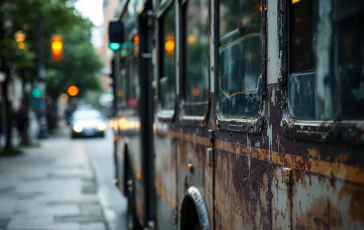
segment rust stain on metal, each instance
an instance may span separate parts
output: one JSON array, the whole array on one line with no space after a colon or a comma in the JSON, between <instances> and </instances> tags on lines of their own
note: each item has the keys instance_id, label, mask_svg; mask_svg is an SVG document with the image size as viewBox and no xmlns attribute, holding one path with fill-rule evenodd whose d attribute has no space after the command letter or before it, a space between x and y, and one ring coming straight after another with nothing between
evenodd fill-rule
<instances>
[{"instance_id":1,"label":"rust stain on metal","mask_svg":"<svg viewBox=\"0 0 364 230\"><path fill-rule=\"evenodd\" d=\"M272 163L275 163L292 168L320 174L328 177L346 180L362 184L364 184L364 169L357 166L351 166L347 165L342 162L331 162L326 160L318 159L322 157L320 153L317 149L310 149L307 151L311 154L312 158L288 153L284 153L275 151L271 151ZM215 140L215 148L237 154L248 155L254 158L265 161L269 161L269 150L261 148L251 147L248 149L246 145L219 140ZM179 137L185 141L187 141L207 146L209 145L209 139L206 137L200 137L192 135L181 134L176 132L168 131L168 134L174 137ZM348 155L347 153L337 159L343 160L347 159L344 155Z\"/></svg>"},{"instance_id":2,"label":"rust stain on metal","mask_svg":"<svg viewBox=\"0 0 364 230\"><path fill-rule=\"evenodd\" d=\"M326 197L322 197L322 198L314 200L307 210L301 212L297 211L295 218L295 224L294 228L297 229L342 229L343 219L341 213L339 209L330 199Z\"/></svg>"},{"instance_id":3,"label":"rust stain on metal","mask_svg":"<svg viewBox=\"0 0 364 230\"><path fill-rule=\"evenodd\" d=\"M217 222L217 227L224 229L241 229L268 228L270 222L269 218L270 214L269 202L269 176L267 173L269 165L267 162L257 160L253 158L226 152L218 151L216 160L219 162L216 169L216 180L218 184L216 187L216 197L215 218Z\"/></svg>"},{"instance_id":4,"label":"rust stain on metal","mask_svg":"<svg viewBox=\"0 0 364 230\"><path fill-rule=\"evenodd\" d=\"M309 148L307 149L308 151L308 157L314 159L319 160L321 159L320 152L318 149L313 148Z\"/></svg>"},{"instance_id":5,"label":"rust stain on metal","mask_svg":"<svg viewBox=\"0 0 364 230\"><path fill-rule=\"evenodd\" d=\"M341 154L337 155L334 159L335 159L335 162L342 163L348 162L346 161L349 159L349 155L347 154Z\"/></svg>"},{"instance_id":6,"label":"rust stain on metal","mask_svg":"<svg viewBox=\"0 0 364 230\"><path fill-rule=\"evenodd\" d=\"M363 188L356 190L351 196L351 197L349 213L349 217L355 222L364 222L364 189Z\"/></svg>"},{"instance_id":7,"label":"rust stain on metal","mask_svg":"<svg viewBox=\"0 0 364 230\"><path fill-rule=\"evenodd\" d=\"M348 214L351 219L355 222L360 222L364 223L364 188L357 185L351 184L347 184L340 190L339 194L339 198L342 199L346 198L350 198L349 212Z\"/></svg>"}]
</instances>

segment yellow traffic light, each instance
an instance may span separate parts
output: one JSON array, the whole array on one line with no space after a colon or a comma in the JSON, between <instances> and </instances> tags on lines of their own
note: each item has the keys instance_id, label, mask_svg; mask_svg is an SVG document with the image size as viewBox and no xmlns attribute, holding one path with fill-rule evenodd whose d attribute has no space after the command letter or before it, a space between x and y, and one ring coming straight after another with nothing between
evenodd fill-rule
<instances>
[{"instance_id":1,"label":"yellow traffic light","mask_svg":"<svg viewBox=\"0 0 364 230\"><path fill-rule=\"evenodd\" d=\"M25 43L22 42L18 44L18 48L21 50L25 49L26 47Z\"/></svg>"},{"instance_id":2,"label":"yellow traffic light","mask_svg":"<svg viewBox=\"0 0 364 230\"><path fill-rule=\"evenodd\" d=\"M53 35L52 38L51 50L52 54L52 60L55 62L60 62L62 60L63 46L62 36L60 35Z\"/></svg>"},{"instance_id":3,"label":"yellow traffic light","mask_svg":"<svg viewBox=\"0 0 364 230\"><path fill-rule=\"evenodd\" d=\"M71 96L76 96L79 92L79 91L78 87L73 85L74 86L69 86L67 90L68 94Z\"/></svg>"},{"instance_id":4,"label":"yellow traffic light","mask_svg":"<svg viewBox=\"0 0 364 230\"><path fill-rule=\"evenodd\" d=\"M16 42L21 43L23 43L25 40L25 33L22 31L20 30L16 32L14 36L16 41Z\"/></svg>"}]
</instances>

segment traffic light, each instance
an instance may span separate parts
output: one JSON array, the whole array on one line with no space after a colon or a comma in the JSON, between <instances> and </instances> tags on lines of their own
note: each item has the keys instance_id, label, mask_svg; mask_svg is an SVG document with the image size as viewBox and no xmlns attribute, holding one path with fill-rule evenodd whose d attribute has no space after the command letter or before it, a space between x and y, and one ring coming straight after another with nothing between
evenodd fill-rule
<instances>
[{"instance_id":1,"label":"traffic light","mask_svg":"<svg viewBox=\"0 0 364 230\"><path fill-rule=\"evenodd\" d=\"M53 35L52 38L51 46L52 60L54 62L60 62L62 61L63 45L62 36L60 35Z\"/></svg>"},{"instance_id":2,"label":"traffic light","mask_svg":"<svg viewBox=\"0 0 364 230\"><path fill-rule=\"evenodd\" d=\"M110 21L109 24L109 48L114 51L120 50L121 46L124 40L124 26L122 21Z\"/></svg>"},{"instance_id":3,"label":"traffic light","mask_svg":"<svg viewBox=\"0 0 364 230\"><path fill-rule=\"evenodd\" d=\"M38 98L42 97L42 90L39 88L34 88L32 91L32 95L34 98Z\"/></svg>"},{"instance_id":4,"label":"traffic light","mask_svg":"<svg viewBox=\"0 0 364 230\"><path fill-rule=\"evenodd\" d=\"M34 109L40 109L41 107L41 99L43 96L43 91L40 85L36 85L31 91L30 103L30 107Z\"/></svg>"},{"instance_id":5,"label":"traffic light","mask_svg":"<svg viewBox=\"0 0 364 230\"><path fill-rule=\"evenodd\" d=\"M79 91L78 87L73 85L71 86L69 86L67 90L67 91L70 96L74 96L78 95Z\"/></svg>"},{"instance_id":6,"label":"traffic light","mask_svg":"<svg viewBox=\"0 0 364 230\"><path fill-rule=\"evenodd\" d=\"M21 30L17 31L14 35L15 39L18 44L18 48L21 50L24 50L26 47L25 40L26 36L24 32Z\"/></svg>"}]
</instances>

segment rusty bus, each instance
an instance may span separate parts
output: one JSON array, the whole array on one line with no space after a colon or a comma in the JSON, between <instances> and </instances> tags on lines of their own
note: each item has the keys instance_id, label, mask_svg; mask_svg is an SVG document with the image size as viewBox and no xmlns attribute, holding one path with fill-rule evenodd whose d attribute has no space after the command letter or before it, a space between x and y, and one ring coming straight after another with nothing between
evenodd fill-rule
<instances>
[{"instance_id":1,"label":"rusty bus","mask_svg":"<svg viewBox=\"0 0 364 230\"><path fill-rule=\"evenodd\" d=\"M115 99L117 108L114 125L116 141L115 146L116 182L121 192L128 197L128 225L131 230L140 227L160 229L364 229L364 31L360 25L364 20L364 2L357 0L148 0L122 0L118 18L124 25L124 42L119 51L114 52L116 77Z\"/></svg>"}]
</instances>

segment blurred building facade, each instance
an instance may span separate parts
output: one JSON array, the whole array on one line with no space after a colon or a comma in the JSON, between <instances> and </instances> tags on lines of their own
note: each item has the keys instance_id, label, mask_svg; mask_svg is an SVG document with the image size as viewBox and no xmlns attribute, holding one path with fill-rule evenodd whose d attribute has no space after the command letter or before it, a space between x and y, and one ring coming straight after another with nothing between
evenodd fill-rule
<instances>
[{"instance_id":1,"label":"blurred building facade","mask_svg":"<svg viewBox=\"0 0 364 230\"><path fill-rule=\"evenodd\" d=\"M104 64L103 77L102 75L103 80L102 81L103 87L107 87L108 91L112 90L110 85L111 79L110 81L109 75L111 72L111 62L113 53L112 52L109 48L108 35L108 22L116 18L117 12L118 9L122 0L104 0L103 3L103 41L102 45L99 50L102 60Z\"/></svg>"}]
</instances>

